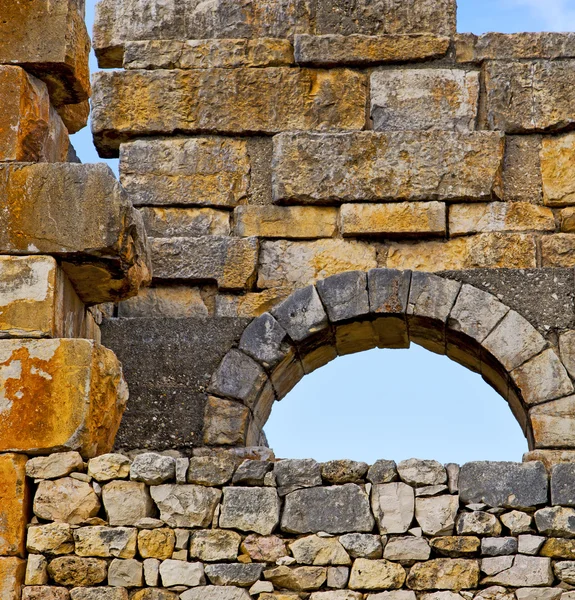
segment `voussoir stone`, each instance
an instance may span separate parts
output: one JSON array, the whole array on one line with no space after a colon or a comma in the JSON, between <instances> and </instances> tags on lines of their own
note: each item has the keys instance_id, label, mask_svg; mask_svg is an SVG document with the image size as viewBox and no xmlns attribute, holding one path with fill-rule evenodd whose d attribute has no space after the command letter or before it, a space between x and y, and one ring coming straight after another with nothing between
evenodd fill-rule
<instances>
[{"instance_id":1,"label":"voussoir stone","mask_svg":"<svg viewBox=\"0 0 575 600\"><path fill-rule=\"evenodd\" d=\"M160 510L160 517L169 527L206 527L210 525L222 494L219 489L196 485L183 485L165 484L159 486L155 486L150 489L151 496Z\"/></svg>"},{"instance_id":2,"label":"voussoir stone","mask_svg":"<svg viewBox=\"0 0 575 600\"><path fill-rule=\"evenodd\" d=\"M268 368L275 366L285 355L288 349L287 340L287 334L283 327L276 321L270 313L265 313L252 321L244 331L240 340L239 349L258 362Z\"/></svg>"},{"instance_id":3,"label":"voussoir stone","mask_svg":"<svg viewBox=\"0 0 575 600\"><path fill-rule=\"evenodd\" d=\"M418 563L411 568L407 581L407 585L410 589L417 590L426 590L441 589L458 591L464 589L472 589L476 588L479 582L480 569L478 561L466 559L455 559L442 558Z\"/></svg>"},{"instance_id":4,"label":"voussoir stone","mask_svg":"<svg viewBox=\"0 0 575 600\"><path fill-rule=\"evenodd\" d=\"M360 317L369 313L369 302L367 286L367 275L362 271L350 271L332 276L317 282L317 290L327 311L330 322L336 322L348 319Z\"/></svg>"},{"instance_id":5,"label":"voussoir stone","mask_svg":"<svg viewBox=\"0 0 575 600\"><path fill-rule=\"evenodd\" d=\"M115 526L128 526L133 525L141 519L154 516L154 506L148 489L144 483L128 481L113 481L103 486L102 493L102 499L110 525Z\"/></svg>"},{"instance_id":6,"label":"voussoir stone","mask_svg":"<svg viewBox=\"0 0 575 600\"><path fill-rule=\"evenodd\" d=\"M402 566L384 559L378 560L371 560L359 558L354 561L350 576L349 585L350 589L371 590L394 589L400 589L405 581L406 575L405 570Z\"/></svg>"},{"instance_id":7,"label":"voussoir stone","mask_svg":"<svg viewBox=\"0 0 575 600\"><path fill-rule=\"evenodd\" d=\"M354 532L369 532L373 529L374 520L370 510L368 495L357 485L351 483L339 486L319 487L298 490L286 496L281 523L281 530L291 533L310 533L325 532L333 534L340 534Z\"/></svg>"},{"instance_id":8,"label":"voussoir stone","mask_svg":"<svg viewBox=\"0 0 575 600\"><path fill-rule=\"evenodd\" d=\"M397 534L406 533L410 527L414 517L415 507L415 497L413 488L402 482L397 483L377 484L373 486L371 494L371 505L381 534Z\"/></svg>"},{"instance_id":9,"label":"voussoir stone","mask_svg":"<svg viewBox=\"0 0 575 600\"><path fill-rule=\"evenodd\" d=\"M280 501L276 488L256 487L224 487L222 507L219 522L220 527L237 529L248 532L254 532L263 535L271 534L279 522L280 514Z\"/></svg>"},{"instance_id":10,"label":"voussoir stone","mask_svg":"<svg viewBox=\"0 0 575 600\"><path fill-rule=\"evenodd\" d=\"M100 501L90 484L67 477L62 479L40 481L34 500L34 513L39 518L52 521L66 522L72 524L79 524L92 517L96 516L100 508Z\"/></svg>"}]
</instances>

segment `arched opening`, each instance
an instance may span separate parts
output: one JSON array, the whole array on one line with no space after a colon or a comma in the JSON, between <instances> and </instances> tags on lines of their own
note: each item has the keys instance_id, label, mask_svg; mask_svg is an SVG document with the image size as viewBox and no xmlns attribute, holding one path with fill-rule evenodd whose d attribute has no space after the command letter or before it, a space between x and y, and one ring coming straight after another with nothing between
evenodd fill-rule
<instances>
[{"instance_id":1,"label":"arched opening","mask_svg":"<svg viewBox=\"0 0 575 600\"><path fill-rule=\"evenodd\" d=\"M375 349L338 358L303 378L281 402L275 404L264 429L269 444L277 456L295 458L315 457L320 462L344 457L372 463L382 457L398 461L414 457L438 459L442 463L463 463L478 460L506 460L520 462L523 454L528 449L525 437L513 415L498 393L476 374L444 356L430 352L413 343L409 350Z\"/></svg>"}]
</instances>

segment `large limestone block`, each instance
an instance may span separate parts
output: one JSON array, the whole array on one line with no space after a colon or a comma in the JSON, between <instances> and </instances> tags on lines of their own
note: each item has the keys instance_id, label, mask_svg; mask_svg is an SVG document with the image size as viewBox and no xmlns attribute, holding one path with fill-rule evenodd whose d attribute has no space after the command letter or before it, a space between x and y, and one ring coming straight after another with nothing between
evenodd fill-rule
<instances>
[{"instance_id":1,"label":"large limestone block","mask_svg":"<svg viewBox=\"0 0 575 600\"><path fill-rule=\"evenodd\" d=\"M148 488L144 483L129 481L112 481L103 487L102 494L102 499L109 524L114 527L121 526L132 526L142 519L151 517L155 514L154 505Z\"/></svg>"},{"instance_id":2,"label":"large limestone block","mask_svg":"<svg viewBox=\"0 0 575 600\"><path fill-rule=\"evenodd\" d=\"M410 131L385 133L368 131L349 133L284 133L274 137L274 164L273 197L276 202L304 202L318 204L340 201L451 200L464 199L468 201L488 200L501 194L501 168L505 142L499 132L460 133L448 131Z\"/></svg>"},{"instance_id":3,"label":"large limestone block","mask_svg":"<svg viewBox=\"0 0 575 600\"><path fill-rule=\"evenodd\" d=\"M97 515L101 505L100 500L89 483L68 477L56 480L45 480L40 482L34 499L33 512L38 518L50 521L68 523L72 525L78 525Z\"/></svg>"},{"instance_id":4,"label":"large limestone block","mask_svg":"<svg viewBox=\"0 0 575 600\"><path fill-rule=\"evenodd\" d=\"M89 317L83 304L78 297L69 280L54 258L45 256L28 256L24 257L2 256L0 260L0 338L14 337L31 338L53 337L60 338L88 337Z\"/></svg>"},{"instance_id":5,"label":"large limestone block","mask_svg":"<svg viewBox=\"0 0 575 600\"><path fill-rule=\"evenodd\" d=\"M81 299L87 303L98 303L116 300L136 294L141 284L149 281L151 268L142 220L108 167L104 165L82 165L69 163L56 165L26 164L0 166L0 197L5 198L4 210L0 213L0 253L5 254L52 254L64 257L63 266Z\"/></svg>"},{"instance_id":6,"label":"large limestone block","mask_svg":"<svg viewBox=\"0 0 575 600\"><path fill-rule=\"evenodd\" d=\"M410 527L414 517L415 511L415 501L413 488L402 482L394 483L378 484L373 486L371 494L371 504L373 512L376 518L380 533L385 534L401 534L407 532Z\"/></svg>"},{"instance_id":7,"label":"large limestone block","mask_svg":"<svg viewBox=\"0 0 575 600\"><path fill-rule=\"evenodd\" d=\"M519 62L497 61L488 61L484 67L486 96L486 120L489 128L510 133L521 133L541 131L559 131L570 127L575 121L575 60L548 60Z\"/></svg>"},{"instance_id":8,"label":"large limestone block","mask_svg":"<svg viewBox=\"0 0 575 600\"><path fill-rule=\"evenodd\" d=\"M113 352L89 340L56 339L27 341L17 340L0 340L0 388L1 392L0 451L17 451L32 454L43 454L65 450L77 450L86 458L111 450L127 400L128 395L120 364Z\"/></svg>"},{"instance_id":9,"label":"large limestone block","mask_svg":"<svg viewBox=\"0 0 575 600\"><path fill-rule=\"evenodd\" d=\"M62 120L51 105L48 91L44 83L29 75L21 68L14 66L0 66L0 103L3 108L0 118L0 162L18 161L43 162L59 162L66 161L69 147L69 138Z\"/></svg>"},{"instance_id":10,"label":"large limestone block","mask_svg":"<svg viewBox=\"0 0 575 600\"><path fill-rule=\"evenodd\" d=\"M344 69L322 70L271 67L263 68L131 71L99 72L94 77L94 91L92 125L95 141L101 156L110 157L117 156L120 144L134 137L149 134L170 134L176 131L183 133L272 134L287 130L341 131L362 129L365 124L366 82L364 74Z\"/></svg>"},{"instance_id":11,"label":"large limestone block","mask_svg":"<svg viewBox=\"0 0 575 600\"><path fill-rule=\"evenodd\" d=\"M534 407L529 411L529 415L532 428L535 448L575 448L575 396L569 396L564 398L539 405Z\"/></svg>"},{"instance_id":12,"label":"large limestone block","mask_svg":"<svg viewBox=\"0 0 575 600\"><path fill-rule=\"evenodd\" d=\"M3 4L0 25L0 64L18 65L45 81L49 89L53 104L57 106L84 101L90 96L90 84L88 58L90 42L84 21L84 3L76 0L56 0L49 2L42 0L34 0L26 3L8 2Z\"/></svg>"},{"instance_id":13,"label":"large limestone block","mask_svg":"<svg viewBox=\"0 0 575 600\"><path fill-rule=\"evenodd\" d=\"M206 235L230 235L230 215L228 211L209 208L177 208L145 207L140 210L148 236L157 238L180 237L198 237Z\"/></svg>"},{"instance_id":14,"label":"large limestone block","mask_svg":"<svg viewBox=\"0 0 575 600\"><path fill-rule=\"evenodd\" d=\"M549 206L563 206L575 204L575 177L572 172L575 164L575 134L570 133L561 136L553 137L546 136L542 138L540 156L544 203Z\"/></svg>"},{"instance_id":15,"label":"large limestone block","mask_svg":"<svg viewBox=\"0 0 575 600\"><path fill-rule=\"evenodd\" d=\"M28 517L30 500L28 482L26 478L26 456L17 454L1 454L0 459L0 556L24 556L26 548L26 528Z\"/></svg>"},{"instance_id":16,"label":"large limestone block","mask_svg":"<svg viewBox=\"0 0 575 600\"><path fill-rule=\"evenodd\" d=\"M155 277L166 280L186 280L195 282L216 281L219 288L223 290L239 290L250 286L255 276L258 254L258 242L256 238L246 238L242 239L224 236L202 236L195 238L151 238L152 263Z\"/></svg>"},{"instance_id":17,"label":"large limestone block","mask_svg":"<svg viewBox=\"0 0 575 600\"><path fill-rule=\"evenodd\" d=\"M16 557L0 557L0 597L4 600L20 600L22 586L24 582L26 567L26 561Z\"/></svg>"},{"instance_id":18,"label":"large limestone block","mask_svg":"<svg viewBox=\"0 0 575 600\"><path fill-rule=\"evenodd\" d=\"M284 240L262 242L259 260L258 281L258 287L262 288L277 287L301 287L336 274L354 270L367 271L377 267L376 252L375 248L367 243L334 239L305 242L295 242Z\"/></svg>"},{"instance_id":19,"label":"large limestone block","mask_svg":"<svg viewBox=\"0 0 575 600\"><path fill-rule=\"evenodd\" d=\"M498 573L484 579L481 583L488 584L517 587L522 586L551 586L554 581L550 558L517 555L513 560L512 565Z\"/></svg>"},{"instance_id":20,"label":"large limestone block","mask_svg":"<svg viewBox=\"0 0 575 600\"><path fill-rule=\"evenodd\" d=\"M165 484L152 487L150 491L153 499L160 510L160 517L169 527L207 527L211 524L216 507L222 495L220 490L198 485L179 485Z\"/></svg>"},{"instance_id":21,"label":"large limestone block","mask_svg":"<svg viewBox=\"0 0 575 600\"><path fill-rule=\"evenodd\" d=\"M193 205L233 207L246 198L250 179L250 164L246 140L212 137L136 140L122 145L120 151L120 168L121 182L135 205Z\"/></svg>"},{"instance_id":22,"label":"large limestone block","mask_svg":"<svg viewBox=\"0 0 575 600\"><path fill-rule=\"evenodd\" d=\"M403 70L385 70L375 71L371 76L371 114L375 131L428 130L432 129L465 132L474 131L477 117L479 97L479 73L460 69L407 69Z\"/></svg>"},{"instance_id":23,"label":"large limestone block","mask_svg":"<svg viewBox=\"0 0 575 600\"><path fill-rule=\"evenodd\" d=\"M343 35L338 34L318 35L311 35L304 34L295 36L294 42L295 60L300 65L328 66L337 65L366 65L403 62L412 62L437 58L445 55L449 47L449 38L430 34L366 35L359 34Z\"/></svg>"},{"instance_id":24,"label":"large limestone block","mask_svg":"<svg viewBox=\"0 0 575 600\"><path fill-rule=\"evenodd\" d=\"M249 487L225 487L220 519L220 528L231 528L258 533L263 536L271 534L279 522L280 514L280 500L275 488Z\"/></svg>"}]
</instances>

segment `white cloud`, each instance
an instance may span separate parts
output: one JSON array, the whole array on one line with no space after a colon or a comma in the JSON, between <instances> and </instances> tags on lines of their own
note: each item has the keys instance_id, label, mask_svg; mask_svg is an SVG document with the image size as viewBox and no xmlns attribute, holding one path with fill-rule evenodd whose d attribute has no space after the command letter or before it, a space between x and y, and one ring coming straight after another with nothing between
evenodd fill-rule
<instances>
[{"instance_id":1,"label":"white cloud","mask_svg":"<svg viewBox=\"0 0 575 600\"><path fill-rule=\"evenodd\" d=\"M562 31L575 31L575 0L506 0L506 3L511 6L527 8L540 23L539 30Z\"/></svg>"}]
</instances>

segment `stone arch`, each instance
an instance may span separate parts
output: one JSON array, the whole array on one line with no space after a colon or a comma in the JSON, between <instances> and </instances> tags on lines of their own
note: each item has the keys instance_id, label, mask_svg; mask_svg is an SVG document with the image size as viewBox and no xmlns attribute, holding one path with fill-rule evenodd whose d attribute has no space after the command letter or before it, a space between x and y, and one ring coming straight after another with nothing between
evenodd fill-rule
<instances>
[{"instance_id":1,"label":"stone arch","mask_svg":"<svg viewBox=\"0 0 575 600\"><path fill-rule=\"evenodd\" d=\"M223 358L211 381L205 414L203 442L207 445L258 445L263 427L269 416L274 401L282 399L305 375L326 364L337 356L374 348L407 348L411 342L448 357L481 375L507 402L527 438L530 449L575 449L575 399L573 382L557 351L525 318L490 294L470 285L427 273L374 268L368 272L355 271L338 274L296 291L270 311L252 320L243 333L237 348L232 348Z\"/></svg>"}]
</instances>

